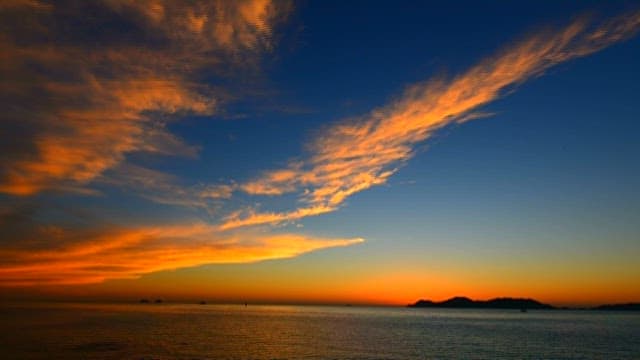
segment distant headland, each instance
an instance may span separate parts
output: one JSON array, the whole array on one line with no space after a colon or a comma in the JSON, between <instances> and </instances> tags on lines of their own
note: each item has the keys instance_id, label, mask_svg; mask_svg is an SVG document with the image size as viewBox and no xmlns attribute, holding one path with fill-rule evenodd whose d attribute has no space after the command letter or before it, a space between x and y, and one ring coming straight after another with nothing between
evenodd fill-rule
<instances>
[{"instance_id":1,"label":"distant headland","mask_svg":"<svg viewBox=\"0 0 640 360\"><path fill-rule=\"evenodd\" d=\"M437 302L429 300L419 300L413 304L409 304L408 307L423 308L460 308L483 309L499 309L540 310L563 309L570 309L565 307L560 308L528 298L517 298L503 297L486 300L473 300L469 298L459 296L443 301ZM581 308L584 310L603 310L626 311L640 311L640 303L628 303L624 304L612 304L602 305L591 308Z\"/></svg>"},{"instance_id":2,"label":"distant headland","mask_svg":"<svg viewBox=\"0 0 640 360\"><path fill-rule=\"evenodd\" d=\"M555 309L551 305L542 303L532 299L524 298L510 298L506 297L487 300L473 300L466 297L453 297L453 298L440 302L436 302L429 300L420 300L413 304L410 304L409 307L422 307L445 308L471 308L494 309Z\"/></svg>"},{"instance_id":3,"label":"distant headland","mask_svg":"<svg viewBox=\"0 0 640 360\"><path fill-rule=\"evenodd\" d=\"M601 305L594 308L592 309L597 310L606 310L627 311L640 311L640 303L627 303L623 304L613 304Z\"/></svg>"}]
</instances>

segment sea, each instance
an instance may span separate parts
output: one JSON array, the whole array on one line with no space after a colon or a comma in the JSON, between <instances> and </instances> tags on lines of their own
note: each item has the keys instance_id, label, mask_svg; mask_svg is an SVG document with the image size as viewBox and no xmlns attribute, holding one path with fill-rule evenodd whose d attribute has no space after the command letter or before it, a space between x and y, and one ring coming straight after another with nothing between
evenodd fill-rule
<instances>
[{"instance_id":1,"label":"sea","mask_svg":"<svg viewBox=\"0 0 640 360\"><path fill-rule=\"evenodd\" d=\"M5 304L0 306L0 359L335 359L640 359L640 312L560 310L530 310L524 313L517 310L436 309L391 307L246 305L152 304Z\"/></svg>"}]
</instances>

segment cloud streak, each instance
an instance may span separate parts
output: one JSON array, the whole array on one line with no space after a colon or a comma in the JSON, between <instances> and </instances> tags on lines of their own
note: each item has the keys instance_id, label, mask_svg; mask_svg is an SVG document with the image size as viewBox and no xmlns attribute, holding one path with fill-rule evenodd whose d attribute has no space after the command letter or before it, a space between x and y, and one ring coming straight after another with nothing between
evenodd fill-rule
<instances>
[{"instance_id":1,"label":"cloud streak","mask_svg":"<svg viewBox=\"0 0 640 360\"><path fill-rule=\"evenodd\" d=\"M40 227L35 235L47 238L48 247L29 249L22 247L14 249L6 248L0 250L0 286L69 285L96 283L111 279L125 279L136 278L147 273L208 264L246 263L274 259L288 258L319 249L347 246L360 243L363 239L335 239L317 238L296 234L266 234L251 233L221 234L211 225L198 223L186 225L99 229L82 231L74 230L69 234L65 229L57 227Z\"/></svg>"},{"instance_id":2,"label":"cloud streak","mask_svg":"<svg viewBox=\"0 0 640 360\"><path fill-rule=\"evenodd\" d=\"M595 25L586 18L581 18L560 29L550 29L536 33L483 60L462 74L451 78L440 77L410 86L398 99L359 118L339 122L320 134L309 146L309 154L304 161L295 162L284 168L266 172L260 177L240 185L241 190L251 195L272 196L294 193L299 195L300 205L297 210L279 213L247 211L243 214L237 213L227 219L220 227L229 228L294 220L335 210L351 195L377 185L383 184L407 161L414 155L416 145L430 138L437 130L450 124L469 121L484 115L479 108L499 98L528 79L541 75L549 68L563 62L590 54L635 35L640 27L640 12L631 12Z\"/></svg>"},{"instance_id":3,"label":"cloud streak","mask_svg":"<svg viewBox=\"0 0 640 360\"><path fill-rule=\"evenodd\" d=\"M159 171L128 163L123 163L116 166L94 181L130 191L138 196L160 204L173 205L206 210L213 213L217 205L221 205L223 200L229 199L232 195L235 185L234 183L213 185L209 184L187 185L182 184L179 177Z\"/></svg>"}]
</instances>

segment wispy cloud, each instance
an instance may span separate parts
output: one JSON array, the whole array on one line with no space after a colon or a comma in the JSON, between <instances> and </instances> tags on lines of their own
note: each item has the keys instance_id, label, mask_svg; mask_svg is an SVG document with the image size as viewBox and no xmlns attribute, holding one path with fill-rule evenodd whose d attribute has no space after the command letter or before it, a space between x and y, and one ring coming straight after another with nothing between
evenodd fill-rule
<instances>
[{"instance_id":1,"label":"wispy cloud","mask_svg":"<svg viewBox=\"0 0 640 360\"><path fill-rule=\"evenodd\" d=\"M232 183L228 184L207 184L185 185L178 176L136 165L129 163L121 163L102 175L94 182L110 185L131 192L136 195L160 204L172 205L204 209L212 213L222 200L230 198L236 185Z\"/></svg>"},{"instance_id":2,"label":"wispy cloud","mask_svg":"<svg viewBox=\"0 0 640 360\"><path fill-rule=\"evenodd\" d=\"M75 230L70 235L65 229L56 227L41 227L33 235L48 238L49 248L5 248L0 250L0 286L20 286L97 283L110 279L136 278L146 273L215 263L244 263L293 257L308 252L325 248L347 246L360 243L363 239L335 239L317 238L295 234L276 234L242 233L221 235L214 227L201 223L186 225L99 229L81 231Z\"/></svg>"},{"instance_id":3,"label":"wispy cloud","mask_svg":"<svg viewBox=\"0 0 640 360\"><path fill-rule=\"evenodd\" d=\"M215 112L225 91L199 82L202 71L226 76L234 67L256 65L259 53L272 47L272 28L289 10L286 2L273 3L267 0L221 1L140 1L122 0L50 2L32 0L4 2L0 9L0 20L3 24L0 36L0 102L3 108L0 177L0 192L13 195L32 195L48 189L69 189L89 183L108 170L123 162L128 153L143 152L192 156L198 151L167 131L165 124L180 115L189 114L207 115Z\"/></svg>"},{"instance_id":4,"label":"wispy cloud","mask_svg":"<svg viewBox=\"0 0 640 360\"><path fill-rule=\"evenodd\" d=\"M469 121L487 115L478 108L499 98L508 91L529 79L541 75L550 67L575 58L588 55L636 34L640 26L640 12L633 12L595 24L587 18L580 18L564 28L541 31L519 41L479 63L460 75L450 78L440 77L410 86L398 99L357 119L350 119L336 124L319 135L309 146L309 153L305 160L295 162L284 168L266 172L256 179L240 185L239 189L251 195L273 196L297 192L301 200L297 210L277 213L248 211L234 214L221 224L222 229L292 220L336 210L350 196L373 186L383 184L407 161L413 156L416 145L426 140L439 129L452 123Z\"/></svg>"},{"instance_id":5,"label":"wispy cloud","mask_svg":"<svg viewBox=\"0 0 640 360\"><path fill-rule=\"evenodd\" d=\"M319 215L337 210L333 207L323 206L312 206L310 207L302 207L289 212L257 212L251 209L246 209L235 212L225 218L223 223L218 228L221 230L228 230L248 226L269 223L279 223L285 221L291 221L300 219L305 217Z\"/></svg>"}]
</instances>

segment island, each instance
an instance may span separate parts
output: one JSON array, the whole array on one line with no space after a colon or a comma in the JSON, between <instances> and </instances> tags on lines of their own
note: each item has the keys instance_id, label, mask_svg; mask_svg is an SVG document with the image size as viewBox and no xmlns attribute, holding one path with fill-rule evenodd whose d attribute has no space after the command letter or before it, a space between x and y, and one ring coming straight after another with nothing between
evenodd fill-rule
<instances>
[{"instance_id":1,"label":"island","mask_svg":"<svg viewBox=\"0 0 640 360\"><path fill-rule=\"evenodd\" d=\"M593 309L593 310L614 311L640 311L640 303L625 303L623 304L611 304L601 305L594 308Z\"/></svg>"},{"instance_id":2,"label":"island","mask_svg":"<svg viewBox=\"0 0 640 360\"><path fill-rule=\"evenodd\" d=\"M525 298L510 298L508 297L496 298L488 300L473 300L466 297L454 297L447 300L439 302L435 302L430 300L418 300L417 302L408 305L409 307L424 308L463 308L486 309L517 309L521 310L534 309L555 309L555 307L551 305L542 303L533 299Z\"/></svg>"},{"instance_id":3,"label":"island","mask_svg":"<svg viewBox=\"0 0 640 360\"><path fill-rule=\"evenodd\" d=\"M564 307L557 307L528 298L519 298L503 297L486 300L473 300L467 297L457 296L444 301L419 300L413 304L409 304L408 307L423 308L459 308L464 309L468 308L473 309L518 309L522 311L526 311L530 309L539 310L551 309L558 310L586 310L609 311L640 311L640 303L630 303L608 304L592 307L582 307L578 308Z\"/></svg>"}]
</instances>

